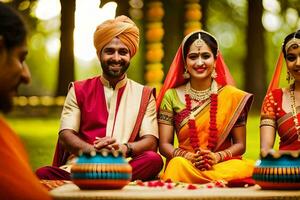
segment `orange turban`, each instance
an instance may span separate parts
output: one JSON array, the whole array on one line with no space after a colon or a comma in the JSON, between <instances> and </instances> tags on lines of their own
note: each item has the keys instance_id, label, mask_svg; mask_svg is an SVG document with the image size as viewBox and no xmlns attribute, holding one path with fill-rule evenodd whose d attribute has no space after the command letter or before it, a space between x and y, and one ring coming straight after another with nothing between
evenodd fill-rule
<instances>
[{"instance_id":1,"label":"orange turban","mask_svg":"<svg viewBox=\"0 0 300 200\"><path fill-rule=\"evenodd\" d=\"M119 16L114 19L104 21L102 24L98 25L94 34L94 45L97 51L97 54L102 50L104 46L110 42L114 37L117 37L129 48L131 57L133 57L137 51L138 50L139 40L139 29L131 19L123 15Z\"/></svg>"}]
</instances>

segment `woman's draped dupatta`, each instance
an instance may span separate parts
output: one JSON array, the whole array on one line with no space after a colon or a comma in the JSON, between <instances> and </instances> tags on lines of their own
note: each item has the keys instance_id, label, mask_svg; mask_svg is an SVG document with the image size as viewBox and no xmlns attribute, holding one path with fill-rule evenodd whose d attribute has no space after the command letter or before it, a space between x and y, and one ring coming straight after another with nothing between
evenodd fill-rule
<instances>
[{"instance_id":1,"label":"woman's draped dupatta","mask_svg":"<svg viewBox=\"0 0 300 200\"><path fill-rule=\"evenodd\" d=\"M279 83L280 85L280 78L282 71L283 62L284 58L283 52L281 51L278 57L275 69L274 70L272 77L267 90L265 97L272 91L275 89L280 88ZM263 101L261 109L261 113L263 113L264 107L264 103ZM266 100L265 98L264 102Z\"/></svg>"},{"instance_id":2,"label":"woman's draped dupatta","mask_svg":"<svg viewBox=\"0 0 300 200\"><path fill-rule=\"evenodd\" d=\"M274 72L271 80L268 87L267 94L273 90L277 88L279 88L280 76L282 71L282 67L284 58L283 53L281 52L278 58Z\"/></svg>"}]
</instances>

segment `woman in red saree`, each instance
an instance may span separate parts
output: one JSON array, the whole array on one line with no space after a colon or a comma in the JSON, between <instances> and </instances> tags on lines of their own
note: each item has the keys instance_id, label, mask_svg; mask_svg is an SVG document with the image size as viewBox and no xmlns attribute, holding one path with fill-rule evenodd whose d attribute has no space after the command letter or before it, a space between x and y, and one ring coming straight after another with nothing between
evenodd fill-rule
<instances>
[{"instance_id":1,"label":"woman in red saree","mask_svg":"<svg viewBox=\"0 0 300 200\"><path fill-rule=\"evenodd\" d=\"M253 99L252 95L238 89L233 86L233 80L221 56L216 39L210 34L204 31L196 31L186 36L178 50L169 70L163 87L157 99L157 104L159 111L159 124L160 138L159 145L160 153L167 158L167 165L164 173L161 179L191 183L205 183L213 181L222 180L228 181L244 179L252 175L254 162L243 160L241 157L245 151L246 145L246 123L247 115ZM174 133L175 131L178 139L178 149L174 145Z\"/></svg>"},{"instance_id":2,"label":"woman in red saree","mask_svg":"<svg viewBox=\"0 0 300 200\"><path fill-rule=\"evenodd\" d=\"M300 101L300 29L298 31L290 34L285 38L275 71L266 96L264 100L261 112L260 137L261 143L261 150L267 152L273 149L277 130L278 134L279 138L280 136L279 150L300 150L300 129L299 116L300 107L299 109ZM279 82L282 69L283 59L285 59L287 68L287 79L290 85L285 88L279 88Z\"/></svg>"}]
</instances>

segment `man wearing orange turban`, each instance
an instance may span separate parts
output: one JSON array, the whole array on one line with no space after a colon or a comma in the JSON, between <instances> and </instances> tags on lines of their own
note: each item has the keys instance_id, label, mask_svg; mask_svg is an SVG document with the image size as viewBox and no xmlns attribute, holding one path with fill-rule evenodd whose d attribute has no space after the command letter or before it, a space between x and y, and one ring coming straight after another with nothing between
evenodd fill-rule
<instances>
[{"instance_id":1,"label":"man wearing orange turban","mask_svg":"<svg viewBox=\"0 0 300 200\"><path fill-rule=\"evenodd\" d=\"M135 82L127 78L126 71L129 66L131 58L135 55L138 49L139 41L139 30L133 21L125 16L120 16L114 19L105 21L97 27L94 36L94 44L102 69L102 75L81 81L76 81L70 84L70 88L66 99L61 118L61 124L59 134L59 140L56 150L53 162L53 166L48 166L38 169L35 173L42 179L70 179L69 167L73 157L77 154L79 150L85 152L98 151L104 148L111 150L120 149L127 157L131 159L129 162L132 167L132 180L149 180L155 178L160 171L163 165L161 157L156 153L158 137L158 128L156 115L155 100L152 89Z\"/></svg>"}]
</instances>

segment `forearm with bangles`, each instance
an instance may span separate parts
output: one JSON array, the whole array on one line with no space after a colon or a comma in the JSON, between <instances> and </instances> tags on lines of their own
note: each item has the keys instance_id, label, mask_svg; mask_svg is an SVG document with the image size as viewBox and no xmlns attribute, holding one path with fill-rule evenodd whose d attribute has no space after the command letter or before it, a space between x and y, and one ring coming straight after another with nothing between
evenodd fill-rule
<instances>
[{"instance_id":1,"label":"forearm with bangles","mask_svg":"<svg viewBox=\"0 0 300 200\"><path fill-rule=\"evenodd\" d=\"M187 151L180 148L175 148L172 155L173 159L175 157L183 157L189 160L191 159L191 153Z\"/></svg>"},{"instance_id":2,"label":"forearm with bangles","mask_svg":"<svg viewBox=\"0 0 300 200\"><path fill-rule=\"evenodd\" d=\"M218 158L218 162L222 162L228 160L232 158L232 152L228 149L225 150L216 152L215 154L218 155L219 159Z\"/></svg>"}]
</instances>

